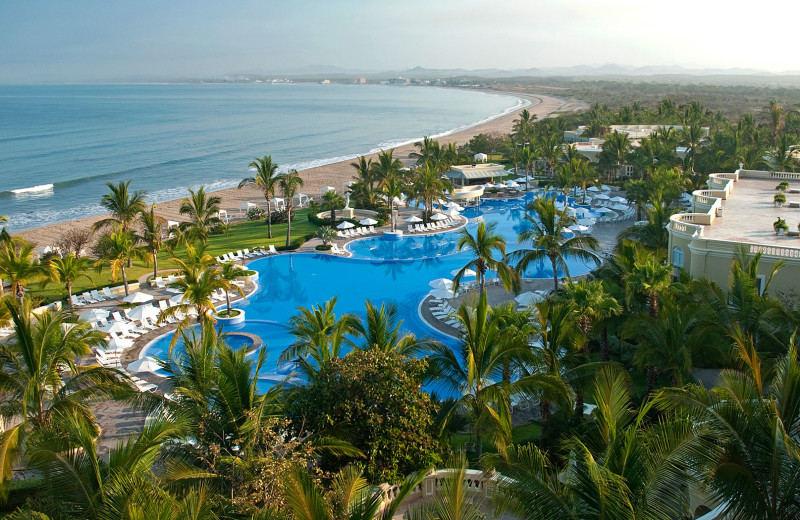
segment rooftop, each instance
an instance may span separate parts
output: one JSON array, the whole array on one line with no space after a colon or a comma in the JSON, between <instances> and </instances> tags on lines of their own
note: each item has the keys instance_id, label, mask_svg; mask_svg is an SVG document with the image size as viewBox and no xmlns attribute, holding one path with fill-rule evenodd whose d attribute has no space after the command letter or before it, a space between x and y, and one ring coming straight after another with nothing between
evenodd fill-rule
<instances>
[{"instance_id":1,"label":"rooftop","mask_svg":"<svg viewBox=\"0 0 800 520\"><path fill-rule=\"evenodd\" d=\"M787 207L789 202L800 202L800 195L786 192L787 204L780 208L775 207L773 199L776 192L775 187L781 180L740 177L734 186L734 190L730 197L722 202L723 212L722 216L716 219L712 225L704 226L703 237L711 239L764 244L795 248L800 248L800 238L785 236L777 236L771 225L780 217L786 220L791 230L797 230L800 219L800 208ZM800 189L800 181L788 181L791 189Z\"/></svg>"},{"instance_id":2,"label":"rooftop","mask_svg":"<svg viewBox=\"0 0 800 520\"><path fill-rule=\"evenodd\" d=\"M502 165L494 163L484 163L486 164L464 165L454 165L446 174L447 177L453 179L482 179L506 176L508 173Z\"/></svg>"}]
</instances>

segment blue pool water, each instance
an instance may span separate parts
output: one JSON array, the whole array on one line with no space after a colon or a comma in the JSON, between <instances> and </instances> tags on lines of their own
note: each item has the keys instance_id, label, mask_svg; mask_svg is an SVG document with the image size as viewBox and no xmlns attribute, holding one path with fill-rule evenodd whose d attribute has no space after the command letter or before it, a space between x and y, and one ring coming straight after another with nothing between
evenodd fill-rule
<instances>
[{"instance_id":1,"label":"blue pool water","mask_svg":"<svg viewBox=\"0 0 800 520\"><path fill-rule=\"evenodd\" d=\"M246 300L233 305L246 310L247 319L243 324L227 327L226 331L244 331L261 337L268 352L268 358L262 375L269 379L286 372L276 366L277 357L294 339L288 332L287 323L300 307L309 307L337 296L337 314L350 312L363 316L365 299L376 303L395 302L404 321L402 328L417 335L453 344L455 340L428 327L418 316L418 304L431 289L427 283L436 278L452 278L451 271L462 268L471 258L468 252L456 252L457 230L423 237L406 237L396 242L384 241L380 237L360 239L348 245L354 256L350 258L305 253L287 254L263 258L251 263L247 267L259 271L259 289ZM466 227L472 232L478 227L475 219L482 217L487 223L496 222L498 232L506 237L509 252L519 248L515 237L527 226L523 216L530 194L525 198L484 202L477 208L469 208L463 213L472 220ZM141 355L166 356L171 334L154 341ZM552 278L552 270L548 261L532 266L525 276L532 278ZM571 275L585 274L595 266L573 259L569 264Z\"/></svg>"}]
</instances>

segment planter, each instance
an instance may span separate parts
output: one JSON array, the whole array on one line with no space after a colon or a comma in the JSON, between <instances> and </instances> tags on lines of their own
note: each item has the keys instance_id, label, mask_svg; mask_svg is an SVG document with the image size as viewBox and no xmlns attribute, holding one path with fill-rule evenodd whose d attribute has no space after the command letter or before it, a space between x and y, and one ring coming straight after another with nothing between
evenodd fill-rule
<instances>
[{"instance_id":1,"label":"planter","mask_svg":"<svg viewBox=\"0 0 800 520\"><path fill-rule=\"evenodd\" d=\"M778 236L783 236L786 234L786 230L782 228L778 229L777 228L776 232Z\"/></svg>"},{"instance_id":2,"label":"planter","mask_svg":"<svg viewBox=\"0 0 800 520\"><path fill-rule=\"evenodd\" d=\"M216 313L214 315L215 319L217 320L218 324L223 326L239 324L245 322L245 311L241 309L232 309L232 312L239 312L235 316L227 317L223 317Z\"/></svg>"},{"instance_id":3,"label":"planter","mask_svg":"<svg viewBox=\"0 0 800 520\"><path fill-rule=\"evenodd\" d=\"M782 207L783 203L781 202L775 202L775 207L779 208Z\"/></svg>"},{"instance_id":4,"label":"planter","mask_svg":"<svg viewBox=\"0 0 800 520\"><path fill-rule=\"evenodd\" d=\"M398 241L402 239L403 237L403 232L398 230L398 231L391 232L393 231L384 231L382 236L383 240L392 241Z\"/></svg>"},{"instance_id":5,"label":"planter","mask_svg":"<svg viewBox=\"0 0 800 520\"><path fill-rule=\"evenodd\" d=\"M253 274L250 274L246 276L240 277L246 282L251 282L255 283L258 279L259 275L257 271L253 271Z\"/></svg>"}]
</instances>

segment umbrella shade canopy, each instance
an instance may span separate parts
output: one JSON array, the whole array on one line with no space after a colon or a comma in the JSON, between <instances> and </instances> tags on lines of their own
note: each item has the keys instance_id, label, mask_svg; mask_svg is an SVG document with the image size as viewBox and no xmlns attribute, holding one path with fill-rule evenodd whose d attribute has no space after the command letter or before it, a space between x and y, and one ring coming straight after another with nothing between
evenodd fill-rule
<instances>
[{"instance_id":1,"label":"umbrella shade canopy","mask_svg":"<svg viewBox=\"0 0 800 520\"><path fill-rule=\"evenodd\" d=\"M514 181L518 183L523 183L527 182L527 179L524 177L519 177L514 179Z\"/></svg>"},{"instance_id":2,"label":"umbrella shade canopy","mask_svg":"<svg viewBox=\"0 0 800 520\"><path fill-rule=\"evenodd\" d=\"M405 221L411 223L418 223L422 222L422 219L415 215L412 216L407 218L406 217Z\"/></svg>"},{"instance_id":3,"label":"umbrella shade canopy","mask_svg":"<svg viewBox=\"0 0 800 520\"><path fill-rule=\"evenodd\" d=\"M120 322L115 321L112 323L110 323L102 327L97 328L103 332L110 333L114 332L115 333L123 333L129 331L126 325Z\"/></svg>"},{"instance_id":4,"label":"umbrella shade canopy","mask_svg":"<svg viewBox=\"0 0 800 520\"><path fill-rule=\"evenodd\" d=\"M349 229L355 227L352 223L348 221L345 221L336 226L338 230L339 229Z\"/></svg>"},{"instance_id":5,"label":"umbrella shade canopy","mask_svg":"<svg viewBox=\"0 0 800 520\"><path fill-rule=\"evenodd\" d=\"M586 191L591 192L599 192L601 191L600 188L599 188L595 186L592 186L586 189L588 190Z\"/></svg>"},{"instance_id":6,"label":"umbrella shade canopy","mask_svg":"<svg viewBox=\"0 0 800 520\"><path fill-rule=\"evenodd\" d=\"M452 217L456 217L459 216L459 210L455 208L452 208L448 210L447 214Z\"/></svg>"},{"instance_id":7,"label":"umbrella shade canopy","mask_svg":"<svg viewBox=\"0 0 800 520\"><path fill-rule=\"evenodd\" d=\"M463 276L476 276L476 272L474 270L470 269L466 269ZM451 276L455 276L459 273L459 269L455 269L450 272Z\"/></svg>"},{"instance_id":8,"label":"umbrella shade canopy","mask_svg":"<svg viewBox=\"0 0 800 520\"><path fill-rule=\"evenodd\" d=\"M612 209L603 207L599 207L601 208L596 208L595 211L602 213L612 213L614 212Z\"/></svg>"},{"instance_id":9,"label":"umbrella shade canopy","mask_svg":"<svg viewBox=\"0 0 800 520\"><path fill-rule=\"evenodd\" d=\"M592 226L596 224L596 220L591 218L584 218L586 219L581 219L577 221L578 226L579 225L588 226Z\"/></svg>"},{"instance_id":10,"label":"umbrella shade canopy","mask_svg":"<svg viewBox=\"0 0 800 520\"><path fill-rule=\"evenodd\" d=\"M509 180L505 182L506 186L514 188L519 187L519 184L516 182L512 180Z\"/></svg>"},{"instance_id":11,"label":"umbrella shade canopy","mask_svg":"<svg viewBox=\"0 0 800 520\"><path fill-rule=\"evenodd\" d=\"M451 290L453 285L453 281L445 278L439 278L433 280L429 282L429 286L435 289L444 289Z\"/></svg>"},{"instance_id":12,"label":"umbrella shade canopy","mask_svg":"<svg viewBox=\"0 0 800 520\"><path fill-rule=\"evenodd\" d=\"M620 211L624 211L628 209L628 206L623 204L616 204L612 206L612 209Z\"/></svg>"},{"instance_id":13,"label":"umbrella shade canopy","mask_svg":"<svg viewBox=\"0 0 800 520\"><path fill-rule=\"evenodd\" d=\"M569 227L570 230L577 231L581 233L585 233L589 231L590 228L588 226L577 224L570 226Z\"/></svg>"},{"instance_id":14,"label":"umbrella shade canopy","mask_svg":"<svg viewBox=\"0 0 800 520\"><path fill-rule=\"evenodd\" d=\"M179 293L181 294L177 294L169 299L168 302L170 306L178 305L183 303L183 293Z\"/></svg>"},{"instance_id":15,"label":"umbrella shade canopy","mask_svg":"<svg viewBox=\"0 0 800 520\"><path fill-rule=\"evenodd\" d=\"M437 289L429 293L433 298L440 299L451 299L455 296L452 290L446 289Z\"/></svg>"},{"instance_id":16,"label":"umbrella shade canopy","mask_svg":"<svg viewBox=\"0 0 800 520\"><path fill-rule=\"evenodd\" d=\"M132 363L127 366L127 370L134 372L155 372L162 369L161 365L153 358L149 356L147 356Z\"/></svg>"},{"instance_id":17,"label":"umbrella shade canopy","mask_svg":"<svg viewBox=\"0 0 800 520\"><path fill-rule=\"evenodd\" d=\"M611 187L603 184L601 187L602 191L611 191Z\"/></svg>"},{"instance_id":18,"label":"umbrella shade canopy","mask_svg":"<svg viewBox=\"0 0 800 520\"><path fill-rule=\"evenodd\" d=\"M145 303L153 300L153 296L142 292L135 292L123 298L123 301L129 303Z\"/></svg>"},{"instance_id":19,"label":"umbrella shade canopy","mask_svg":"<svg viewBox=\"0 0 800 520\"><path fill-rule=\"evenodd\" d=\"M611 200L609 199L611 198L604 194L599 194L594 197L594 200Z\"/></svg>"},{"instance_id":20,"label":"umbrella shade canopy","mask_svg":"<svg viewBox=\"0 0 800 520\"><path fill-rule=\"evenodd\" d=\"M133 320L142 320L151 318L159 316L160 310L151 305L138 307L128 312L128 317Z\"/></svg>"},{"instance_id":21,"label":"umbrella shade canopy","mask_svg":"<svg viewBox=\"0 0 800 520\"><path fill-rule=\"evenodd\" d=\"M434 214L431 218L431 220L439 221L440 220L445 220L449 218L448 216L442 213L436 213L438 214Z\"/></svg>"},{"instance_id":22,"label":"umbrella shade canopy","mask_svg":"<svg viewBox=\"0 0 800 520\"><path fill-rule=\"evenodd\" d=\"M615 196L610 199L612 202L623 203L621 204L626 204L629 202L623 197L619 196Z\"/></svg>"},{"instance_id":23,"label":"umbrella shade canopy","mask_svg":"<svg viewBox=\"0 0 800 520\"><path fill-rule=\"evenodd\" d=\"M321 192L336 191L335 187L329 186L323 186L325 187L321 188Z\"/></svg>"},{"instance_id":24,"label":"umbrella shade canopy","mask_svg":"<svg viewBox=\"0 0 800 520\"><path fill-rule=\"evenodd\" d=\"M515 297L515 301L519 304L525 306L530 305L534 303L538 303L544 300L544 298L541 294L533 292L525 292Z\"/></svg>"},{"instance_id":25,"label":"umbrella shade canopy","mask_svg":"<svg viewBox=\"0 0 800 520\"><path fill-rule=\"evenodd\" d=\"M360 225L372 226L377 224L378 222L375 220L371 218L367 217L359 221Z\"/></svg>"},{"instance_id":26,"label":"umbrella shade canopy","mask_svg":"<svg viewBox=\"0 0 800 520\"><path fill-rule=\"evenodd\" d=\"M102 309L92 309L87 312L82 314L81 316L84 320L89 321L97 321L108 317L110 313L106 310Z\"/></svg>"}]
</instances>

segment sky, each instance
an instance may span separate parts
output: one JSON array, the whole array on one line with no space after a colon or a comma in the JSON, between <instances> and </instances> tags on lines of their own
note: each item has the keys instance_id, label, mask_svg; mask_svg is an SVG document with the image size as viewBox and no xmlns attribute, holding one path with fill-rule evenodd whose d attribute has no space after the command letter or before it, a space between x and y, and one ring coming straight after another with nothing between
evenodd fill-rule
<instances>
[{"instance_id":1,"label":"sky","mask_svg":"<svg viewBox=\"0 0 800 520\"><path fill-rule=\"evenodd\" d=\"M38 0L34 1L0 0L0 83L110 81L137 79L162 80L290 71L316 65L334 66L358 71L373 72L413 68L515 69L580 65L679 66L687 68L741 68L780 72L800 69L796 56L795 33L785 25L794 17L794 2L777 0L746 2L739 0L490 0L190 0Z\"/></svg>"}]
</instances>

